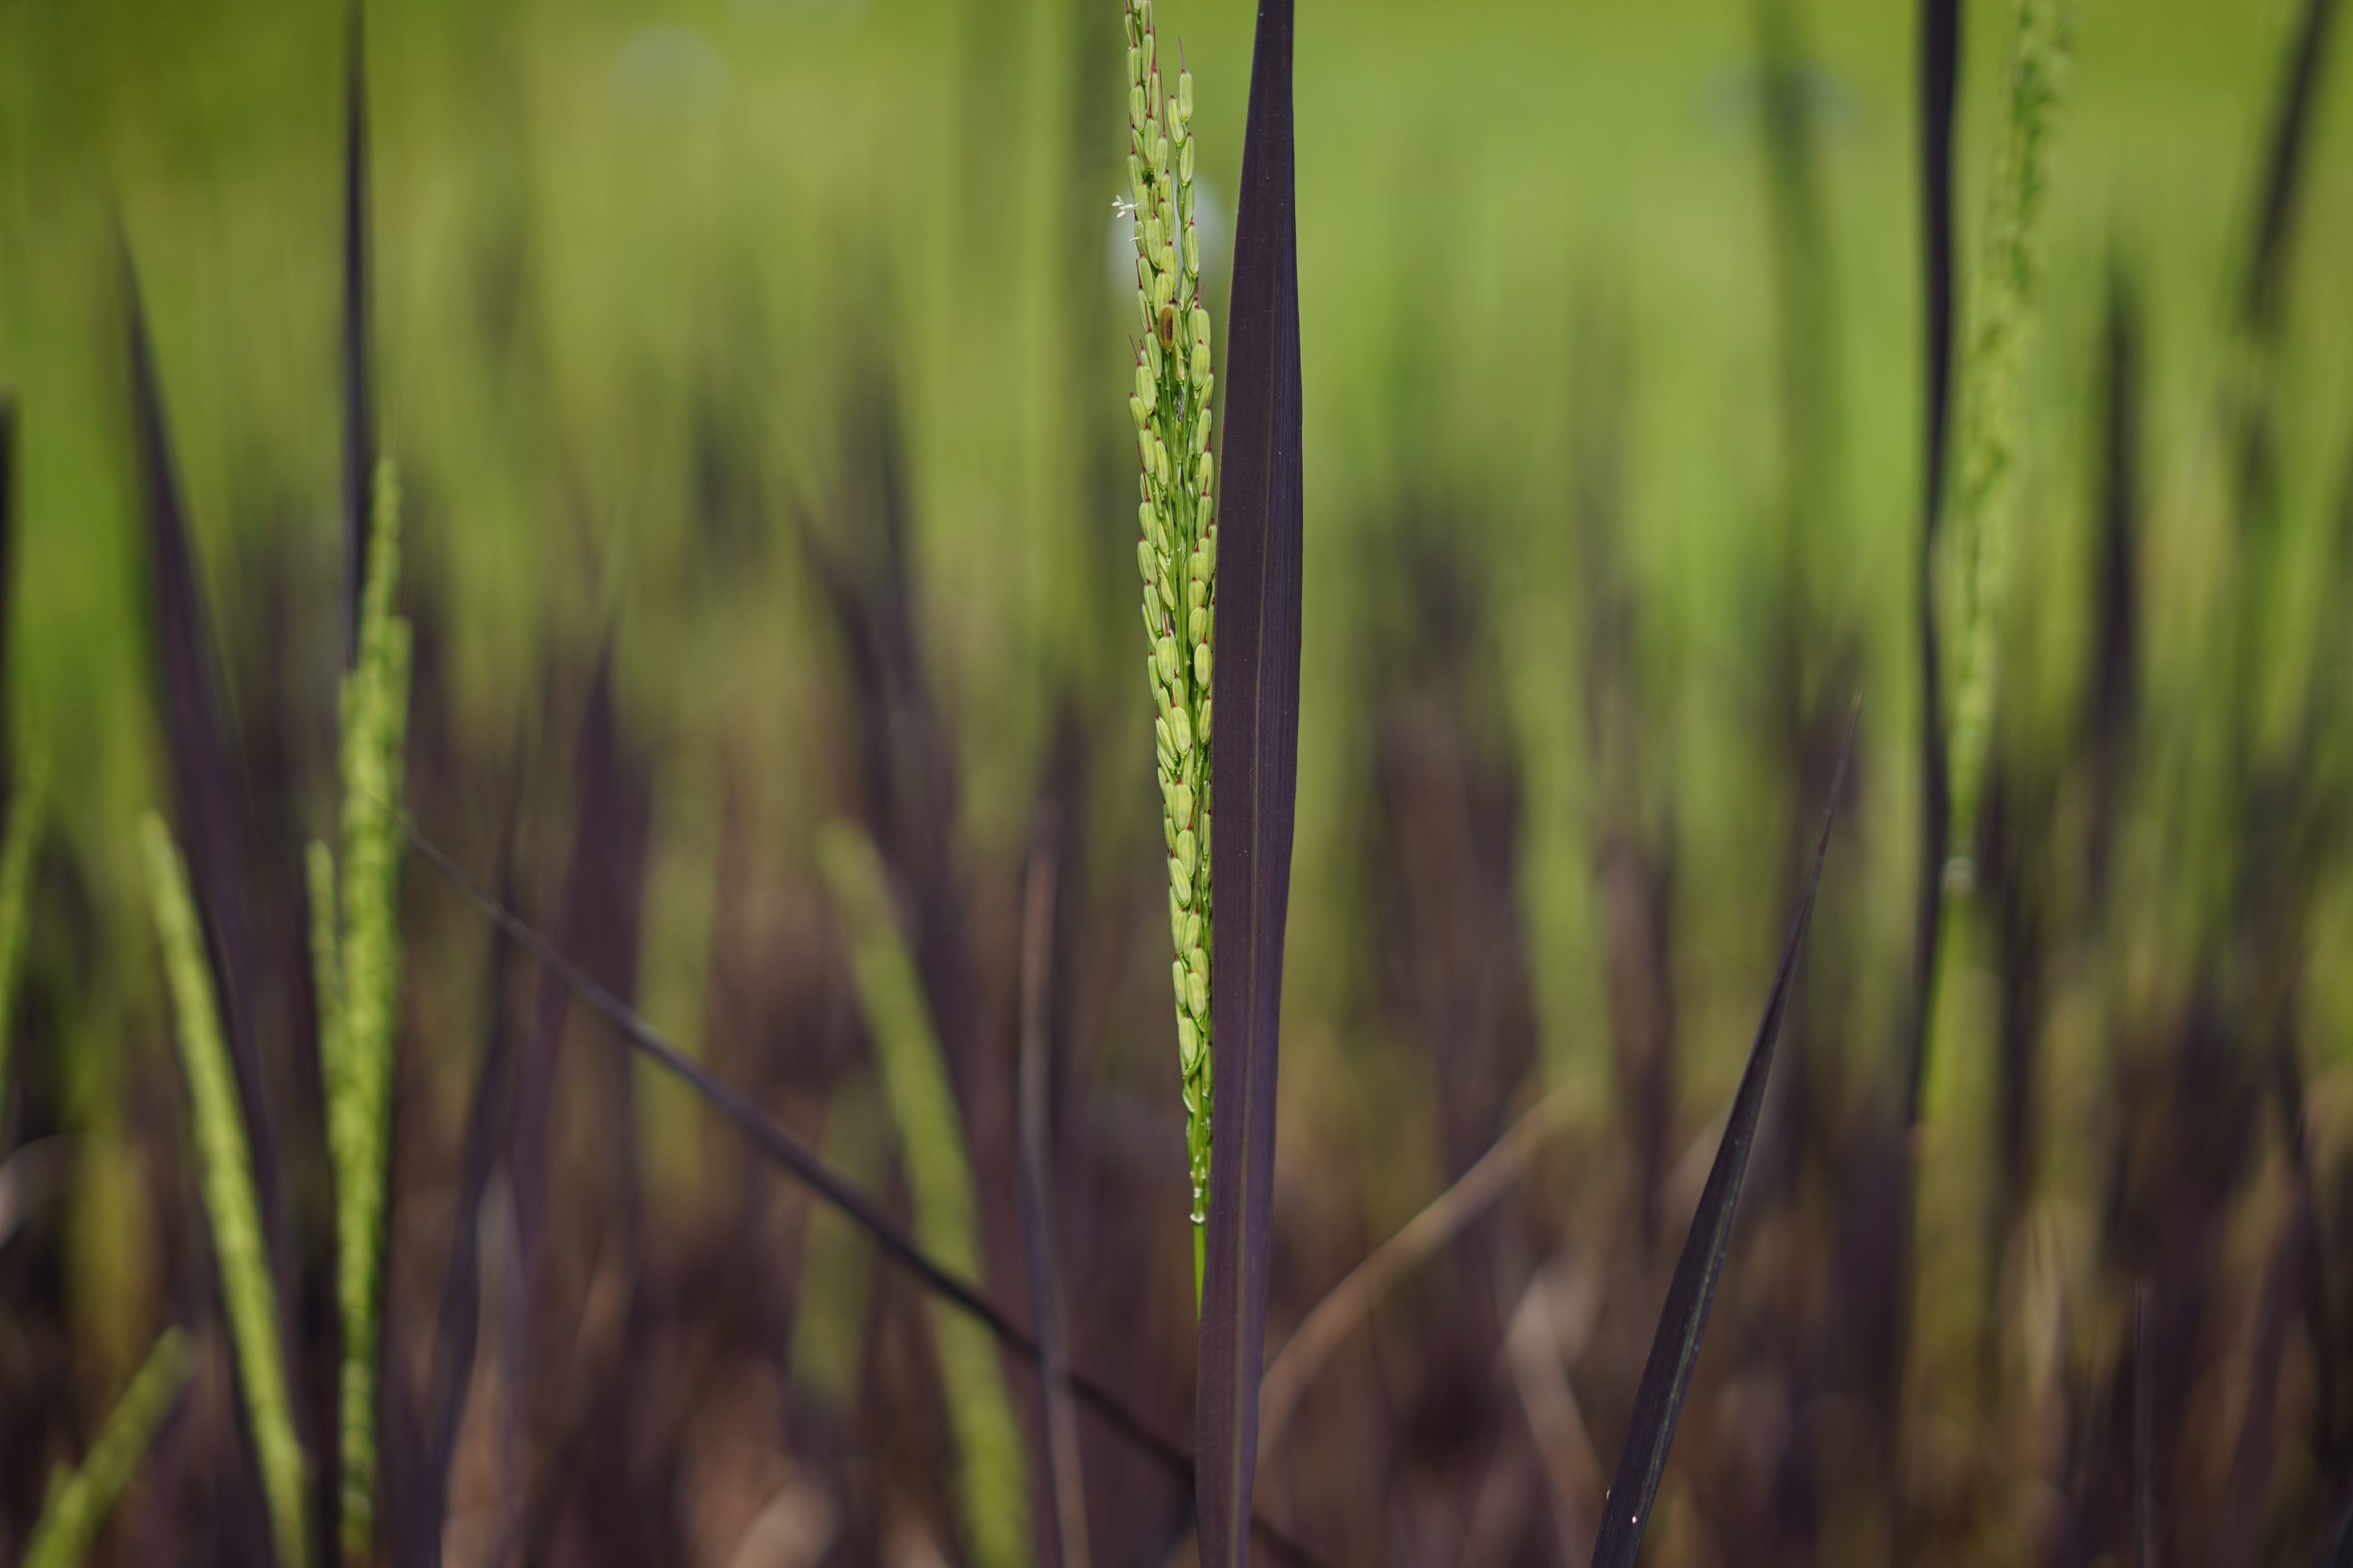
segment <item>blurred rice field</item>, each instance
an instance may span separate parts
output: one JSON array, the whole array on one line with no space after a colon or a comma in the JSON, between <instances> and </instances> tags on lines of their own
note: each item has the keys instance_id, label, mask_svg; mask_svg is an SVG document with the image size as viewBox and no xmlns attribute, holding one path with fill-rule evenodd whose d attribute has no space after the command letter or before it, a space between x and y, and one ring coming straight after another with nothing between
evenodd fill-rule
<instances>
[{"instance_id":1,"label":"blurred rice field","mask_svg":"<svg viewBox=\"0 0 2353 1568\"><path fill-rule=\"evenodd\" d=\"M1772 1127L1664 1497L1652 1561L1884 1562L1891 1513L1867 1379L1841 1359L1913 978L1923 356L1912 8L1858 0L1360 1L1301 8L1296 118L1306 409L1306 650L1270 1354L1322 1294L1551 1087L1583 1085L1583 1109L1492 1216L1343 1349L1261 1467L1261 1498L1329 1563L1566 1562L1582 1474L1524 1406L1525 1310L1605 1471L1820 807L1828 744L1861 700L1859 751ZM818 826L866 820L929 921L914 938L968 1127L992 1283L1023 1300L1012 1177L1019 887L1041 792L1070 825L1055 1004L1056 1206L1081 1363L1189 1431L1183 1166L1122 395L1134 280L1120 269L1119 6L1113 0L617 0L377 5L366 16L381 449L401 465L417 633L410 804L422 829L589 956L593 973L878 1191L904 1197L838 937L811 862ZM1903 1476L1914 1562L2121 1562L2111 1488L2137 1289L2164 1336L2158 1403L2166 1558L2308 1563L2353 1493L2353 60L2323 61L2269 388L2267 532L2248 544L2232 400L2249 363L2239 302L2282 78L2302 5L2082 0L2030 343L1993 835L1941 993L1913 1284ZM53 782L16 1045L0 1084L0 1184L43 1140L60 1152L45 1198L0 1228L0 1557L167 1322L211 1323L188 1405L95 1562L231 1562L253 1547L132 824L169 794L124 344L136 268L248 790L248 899L269 974L257 1012L283 1122L316 1109L305 1066L299 852L335 810L345 16L338 5L31 0L0 6L0 372L19 414L6 623L7 752ZM419 865L406 879L386 1421L426 1424L452 1232L479 1228L487 1306L446 1521L387 1524L386 1561L958 1562L918 1298L605 1037ZM565 1044L549 1103L555 1241L528 1293L497 1263L515 1220L456 1212L470 1099L492 1019ZM1163 0L1198 83L1202 180L1230 213L1252 8ZM2135 717L2115 784L2085 761L2104 639L2103 529L2123 506L2134 552ZM1097 1563L1184 1553L1182 1497L1106 1445L1087 1456ZM1959 251L1966 300L1992 161L2007 6L1965 5ZM290 1339L332 1318L317 1131L288 1131ZM1815 207L1777 219L1763 38L1788 23ZM2312 1287L2271 1379L2276 1451L2242 1479L2273 1272ZM2114 334L2137 401L2131 494L2111 473ZM2309 1267L2274 1264L2302 1193L2318 1194ZM2292 1140L2263 1086L2280 1049L2297 1068ZM320 1435L332 1355L297 1369Z\"/></svg>"}]
</instances>

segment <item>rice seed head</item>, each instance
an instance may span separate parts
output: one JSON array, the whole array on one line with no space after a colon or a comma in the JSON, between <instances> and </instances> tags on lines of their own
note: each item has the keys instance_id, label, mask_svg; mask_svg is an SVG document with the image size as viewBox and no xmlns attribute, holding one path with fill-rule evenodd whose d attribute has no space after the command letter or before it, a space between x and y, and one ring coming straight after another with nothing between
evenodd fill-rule
<instances>
[{"instance_id":1,"label":"rice seed head","mask_svg":"<svg viewBox=\"0 0 2353 1568\"><path fill-rule=\"evenodd\" d=\"M194 1371L194 1358L185 1333L175 1326L163 1331L77 1472L56 1482L26 1548L23 1568L74 1568L83 1561L99 1531L129 1484L162 1422L176 1404Z\"/></svg>"},{"instance_id":2,"label":"rice seed head","mask_svg":"<svg viewBox=\"0 0 2353 1568\"><path fill-rule=\"evenodd\" d=\"M346 1339L342 1382L340 1520L345 1558L365 1561L373 1545L376 1389L390 1099L399 986L397 807L403 773L411 653L410 628L396 613L401 552L398 481L387 460L376 471L356 661L344 684L342 704L343 855L340 888L325 847L313 844L310 857L313 961L319 971L320 1035L337 1197L338 1292Z\"/></svg>"},{"instance_id":3,"label":"rice seed head","mask_svg":"<svg viewBox=\"0 0 2353 1568\"><path fill-rule=\"evenodd\" d=\"M284 1375L274 1295L259 1214L249 1150L216 1002L180 852L160 816L150 812L140 826L141 840L188 1086L202 1194L208 1217L242 1392L257 1451L279 1568L303 1568L306 1559L302 1509L304 1458L295 1435Z\"/></svg>"},{"instance_id":4,"label":"rice seed head","mask_svg":"<svg viewBox=\"0 0 2353 1568\"><path fill-rule=\"evenodd\" d=\"M875 1055L913 1205L917 1241L931 1258L968 1281L981 1279L976 1192L961 1121L944 1058L894 910L886 870L870 838L856 826L839 821L821 828L817 846L818 865L846 929L855 988ZM936 1299L931 1306L934 1334L959 1455L959 1502L969 1556L976 1568L1018 1568L1030 1560L1033 1544L1025 1449L992 1335L986 1326Z\"/></svg>"},{"instance_id":5,"label":"rice seed head","mask_svg":"<svg viewBox=\"0 0 2353 1568\"><path fill-rule=\"evenodd\" d=\"M1981 795L1993 716L1999 635L2016 498L2015 461L2021 421L2019 384L2042 271L2041 216L2047 186L2048 143L2068 74L2074 0L2016 0L2009 48L2001 137L1989 196L1984 253L1975 289L1963 397L1948 562L1959 604L1950 768L1952 775L1949 885L1965 887L1973 875L1968 861Z\"/></svg>"},{"instance_id":6,"label":"rice seed head","mask_svg":"<svg viewBox=\"0 0 2353 1568\"><path fill-rule=\"evenodd\" d=\"M1180 64L1171 93L1161 70L1152 5L1129 0L1125 18L1131 185L1125 204L1134 214L1141 341L1130 407L1138 433L1140 489L1138 558L1155 712L1155 759L1167 844L1175 952L1171 973L1195 1226L1206 1224L1213 1105L1208 1047L1212 900L1206 826L1210 800L1209 699L1215 616L1215 469L1209 453L1214 368L1209 316L1200 299L1200 243L1195 219L1192 76Z\"/></svg>"}]
</instances>

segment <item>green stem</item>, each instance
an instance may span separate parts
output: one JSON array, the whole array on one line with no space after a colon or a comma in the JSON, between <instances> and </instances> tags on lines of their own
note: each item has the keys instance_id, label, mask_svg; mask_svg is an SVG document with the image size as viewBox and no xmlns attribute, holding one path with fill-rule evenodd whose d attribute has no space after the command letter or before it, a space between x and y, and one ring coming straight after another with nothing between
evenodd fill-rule
<instances>
[{"instance_id":1,"label":"green stem","mask_svg":"<svg viewBox=\"0 0 2353 1568\"><path fill-rule=\"evenodd\" d=\"M1201 1305L1206 1267L1206 1223L1197 1223L1192 1226L1195 1296L1195 1304L1198 1320Z\"/></svg>"}]
</instances>

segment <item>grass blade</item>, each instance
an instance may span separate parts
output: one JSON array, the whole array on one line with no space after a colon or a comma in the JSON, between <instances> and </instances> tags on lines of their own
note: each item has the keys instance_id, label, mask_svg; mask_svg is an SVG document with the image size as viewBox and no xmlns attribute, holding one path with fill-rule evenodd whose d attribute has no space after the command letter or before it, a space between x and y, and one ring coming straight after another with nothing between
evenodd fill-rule
<instances>
[{"instance_id":1,"label":"grass blade","mask_svg":"<svg viewBox=\"0 0 2353 1568\"><path fill-rule=\"evenodd\" d=\"M1296 788L1303 539L1301 374L1293 168L1292 0L1261 0L1255 38L1237 225L1230 318L1214 708L1227 716L1217 731L1211 846L1220 911L1213 936L1212 1079L1217 1086L1197 1402L1197 1497L1203 1568L1233 1568L1248 1561L1271 1213L1282 970Z\"/></svg>"},{"instance_id":2,"label":"grass blade","mask_svg":"<svg viewBox=\"0 0 2353 1568\"><path fill-rule=\"evenodd\" d=\"M1916 1126L1920 1116L1928 1022L1933 1007L1943 902L1941 881L1949 849L1950 782L1934 576L1936 537L1947 482L1955 293L1953 142L1960 58L1960 0L1922 0L1918 132L1925 316L1926 416L1923 509L1915 590L1919 656L1921 717L1921 845L1915 913L1915 965L1908 1030L1904 1111L1905 1126Z\"/></svg>"},{"instance_id":3,"label":"grass blade","mask_svg":"<svg viewBox=\"0 0 2353 1568\"><path fill-rule=\"evenodd\" d=\"M1053 1225L1049 1121L1050 1065L1049 1031L1061 820L1050 797L1039 805L1025 889L1021 948L1018 1067L1018 1120L1021 1196L1023 1201L1033 1321L1040 1349L1039 1379L1049 1458L1047 1472L1060 1568L1087 1568L1091 1561L1076 1416L1070 1386L1070 1361L1064 1331L1060 1265Z\"/></svg>"},{"instance_id":4,"label":"grass blade","mask_svg":"<svg viewBox=\"0 0 2353 1568\"><path fill-rule=\"evenodd\" d=\"M2224 1567L2260 1560L2264 1525L2271 1517L2270 1498L2281 1445L2279 1415L2284 1366L2306 1269L2306 1217L2300 1196L2290 1212L2267 1268L2257 1313L2255 1338L2247 1356L2248 1390L2216 1537L2215 1561Z\"/></svg>"},{"instance_id":5,"label":"grass blade","mask_svg":"<svg viewBox=\"0 0 2353 1568\"><path fill-rule=\"evenodd\" d=\"M2248 259L2241 306L2244 327L2258 338L2269 338L2278 328L2286 258L2300 212L2302 175L2311 141L2320 73L2338 5L2337 0L2306 0L2290 51L2268 144L2253 248Z\"/></svg>"},{"instance_id":6,"label":"grass blade","mask_svg":"<svg viewBox=\"0 0 2353 1568\"><path fill-rule=\"evenodd\" d=\"M77 1472L57 1483L28 1542L22 1568L73 1568L82 1562L98 1532L132 1478L158 1427L174 1406L194 1372L194 1359L183 1331L170 1327L160 1335Z\"/></svg>"},{"instance_id":7,"label":"grass blade","mask_svg":"<svg viewBox=\"0 0 2353 1568\"><path fill-rule=\"evenodd\" d=\"M9 1040L16 983L25 944L33 878L47 808L47 784L38 774L18 780L9 804L5 842L0 842L0 1112L5 1111Z\"/></svg>"},{"instance_id":8,"label":"grass blade","mask_svg":"<svg viewBox=\"0 0 2353 1568\"><path fill-rule=\"evenodd\" d=\"M342 478L347 664L359 657L369 552L369 510L377 467L372 339L372 278L370 265L370 181L364 14L362 0L350 0L347 21L348 37L341 324L343 367L343 469Z\"/></svg>"},{"instance_id":9,"label":"grass blade","mask_svg":"<svg viewBox=\"0 0 2353 1568\"><path fill-rule=\"evenodd\" d=\"M2143 416L2142 333L2137 294L2119 267L2110 270L2103 353L2103 401L2099 454L2101 526L2094 616L2095 657L2090 710L2084 731L2093 782L2088 868L2096 920L2106 920L2113 855L2137 713L2142 637L2138 564L2143 510L2140 478Z\"/></svg>"},{"instance_id":10,"label":"grass blade","mask_svg":"<svg viewBox=\"0 0 2353 1568\"><path fill-rule=\"evenodd\" d=\"M245 883L239 822L241 794L229 745L207 609L196 566L148 327L126 244L120 257L126 305L137 450L149 549L164 724L174 799L205 954L216 983L219 1016L252 1146L253 1172L266 1237L274 1241L285 1236L274 1122L250 1016L256 975L239 890Z\"/></svg>"},{"instance_id":11,"label":"grass blade","mask_svg":"<svg viewBox=\"0 0 2353 1568\"><path fill-rule=\"evenodd\" d=\"M1765 1100L1774 1051L1819 886L1852 746L1857 715L1850 716L1810 870L1783 951L1757 1037L1671 1285L1641 1382L1592 1561L1596 1568L1632 1568L1670 1448L1732 1234L1746 1161Z\"/></svg>"},{"instance_id":12,"label":"grass blade","mask_svg":"<svg viewBox=\"0 0 2353 1568\"><path fill-rule=\"evenodd\" d=\"M269 1511L278 1568L301 1568L306 1560L302 1500L304 1459L292 1423L274 1292L271 1287L254 1184L248 1130L239 1113L211 975L203 954L185 866L161 817L149 814L140 829L158 931L174 1005L206 1205L244 1397Z\"/></svg>"},{"instance_id":13,"label":"grass blade","mask_svg":"<svg viewBox=\"0 0 2353 1568\"><path fill-rule=\"evenodd\" d=\"M2157 1568L2153 1475L2154 1369L2150 1348L2149 1317L2151 1309L2151 1289L2144 1283L2136 1286L2132 1326L2131 1452L2134 1558L2137 1568Z\"/></svg>"},{"instance_id":14,"label":"grass blade","mask_svg":"<svg viewBox=\"0 0 2353 1568\"><path fill-rule=\"evenodd\" d=\"M427 1419L432 1424L427 1441L416 1531L423 1565L438 1568L444 1520L473 1371L480 1329L481 1241L479 1221L511 1110L512 1040L507 1001L508 945L494 941L487 988L490 1028L471 1094L460 1163L460 1182L440 1305Z\"/></svg>"},{"instance_id":15,"label":"grass blade","mask_svg":"<svg viewBox=\"0 0 2353 1568\"><path fill-rule=\"evenodd\" d=\"M410 627L395 611L400 558L398 491L389 462L376 475L366 600L362 612L358 657L343 691L343 851L338 931L322 931L312 940L320 973L322 1065L336 1183L339 1293L344 1328L341 1434L341 1534L345 1559L364 1562L373 1548L376 1459L377 1369L381 1355L381 1278L387 1215L390 1101L399 1011L398 840L390 814L401 793L412 656ZM314 900L328 893L328 857L314 845L311 859Z\"/></svg>"},{"instance_id":16,"label":"grass blade","mask_svg":"<svg viewBox=\"0 0 2353 1568\"><path fill-rule=\"evenodd\" d=\"M822 829L817 852L829 891L848 927L853 977L900 1144L902 1162L914 1205L917 1237L928 1255L968 1279L981 1274L976 1184L944 1052L928 1014L913 960L902 935L886 873L870 838L844 822ZM960 1457L960 1503L967 1551L977 1568L1010 1568L1031 1561L1033 1542L1023 1442L1001 1367L984 1327L934 1301L933 1315L936 1351Z\"/></svg>"},{"instance_id":17,"label":"grass blade","mask_svg":"<svg viewBox=\"0 0 2353 1568\"><path fill-rule=\"evenodd\" d=\"M932 1258L873 1198L838 1174L802 1142L769 1120L752 1100L668 1040L585 973L576 963L481 888L406 818L396 818L414 851L493 923L507 938L531 953L551 975L639 1053L677 1078L741 1131L762 1156L802 1183L820 1200L864 1231L883 1255L938 1296L985 1325L1007 1352L1034 1365L1041 1359L1037 1341L975 1285ZM1126 1444L1181 1481L1193 1476L1194 1458L1156 1430L1106 1385L1084 1371L1072 1370L1071 1380L1075 1396ZM1315 1558L1285 1532L1261 1518L1251 1524L1259 1538L1284 1562L1313 1565Z\"/></svg>"}]
</instances>

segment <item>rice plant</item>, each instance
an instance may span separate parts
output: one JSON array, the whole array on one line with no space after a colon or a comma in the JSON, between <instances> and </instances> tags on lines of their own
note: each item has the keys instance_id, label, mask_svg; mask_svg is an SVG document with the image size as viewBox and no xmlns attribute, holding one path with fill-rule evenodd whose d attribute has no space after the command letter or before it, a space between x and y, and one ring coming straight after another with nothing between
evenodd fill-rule
<instances>
[{"instance_id":1,"label":"rice plant","mask_svg":"<svg viewBox=\"0 0 2353 1568\"><path fill-rule=\"evenodd\" d=\"M1203 1275L1214 1109L1212 1033L1211 731L1218 541L1212 403L1216 384L1209 316L1201 300L1201 255L1195 186L1194 90L1192 74L1179 64L1174 94L1166 92L1152 0L1128 0L1125 19L1129 195L1122 208L1133 221L1139 328L1130 407L1139 458L1136 556L1141 574L1156 762L1168 868L1173 989L1191 1185L1197 1298Z\"/></svg>"},{"instance_id":2,"label":"rice plant","mask_svg":"<svg viewBox=\"0 0 2353 1568\"><path fill-rule=\"evenodd\" d=\"M140 825L140 843L174 1012L202 1189L245 1406L269 1506L272 1539L279 1568L301 1568L307 1559L303 1501L304 1456L295 1431L286 1383L277 1307L255 1192L248 1137L184 864L162 817L150 813Z\"/></svg>"},{"instance_id":3,"label":"rice plant","mask_svg":"<svg viewBox=\"0 0 2353 1568\"><path fill-rule=\"evenodd\" d=\"M0 773L51 766L0 824L0 1560L534 1563L2331 1563L2353 1536L2353 984L2329 962L2353 921L2353 688L2338 602L2353 555L2346 226L2343 0L2164 9L2084 35L2084 93L2066 85L2070 0L1752 0L1700 37L1671 8L1542 6L1216 7L778 5L584 17L562 7L405 11L371 82L354 0L338 26L120 28L89 7L0 6L0 53L77 90L10 94L0 419ZM160 1324L210 1319L221 1379L117 1400ZM163 790L181 904L159 969L138 855L111 852ZM1873 707L1811 903L1840 717L1857 690ZM1154 794L1137 789L1134 621L1145 619Z\"/></svg>"},{"instance_id":4,"label":"rice plant","mask_svg":"<svg viewBox=\"0 0 2353 1568\"><path fill-rule=\"evenodd\" d=\"M390 1107L399 991L398 871L401 845L396 822L403 764L411 654L410 628L395 612L400 569L399 491L394 468L387 460L377 468L356 660L342 689L342 876L325 845L313 841L306 856L320 1048L336 1190L338 1289L345 1341L341 1380L341 1539L346 1558L364 1561L373 1542L377 1383Z\"/></svg>"},{"instance_id":5,"label":"rice plant","mask_svg":"<svg viewBox=\"0 0 2353 1568\"><path fill-rule=\"evenodd\" d=\"M981 1279L976 1189L954 1090L892 905L888 876L870 840L856 826L834 822L818 839L818 855L828 890L847 926L854 977L913 1200L916 1237L931 1259L970 1280ZM969 1556L980 1568L1016 1568L1033 1557L1025 1450L991 1334L967 1315L938 1303L932 1311L934 1342L959 1457L958 1494Z\"/></svg>"},{"instance_id":6,"label":"rice plant","mask_svg":"<svg viewBox=\"0 0 2353 1568\"><path fill-rule=\"evenodd\" d=\"M1215 1000L1222 1140L1210 1177L1195 1404L1198 1526L1203 1568L1240 1568L1250 1561L1260 1392L1271 1267L1277 1104L1285 950L1297 803L1304 575L1304 455L1293 112L1294 11L1291 0L1267 0L1255 28L1236 231L1226 444L1227 637L1211 691L1227 711L1223 803L1216 820L1217 861L1228 868L1229 901L1215 942L1223 984Z\"/></svg>"},{"instance_id":7,"label":"rice plant","mask_svg":"<svg viewBox=\"0 0 2353 1568\"><path fill-rule=\"evenodd\" d=\"M194 1356L183 1331L169 1327L159 1336L77 1471L54 1477L50 1494L25 1552L21 1568L78 1568L114 1507L130 1484L156 1432L176 1405L195 1370Z\"/></svg>"},{"instance_id":8,"label":"rice plant","mask_svg":"<svg viewBox=\"0 0 2353 1568\"><path fill-rule=\"evenodd\" d=\"M1963 370L1955 489L1950 502L1956 667L1950 752L1952 823L1949 842L1959 856L1968 856L1978 816L1993 725L1997 657L2018 499L2015 468L2021 429L2021 381L2041 283L2050 141L2065 83L2073 28L2073 0L2017 0L2007 50L2001 132L1993 174ZM1965 860L1950 868L1955 885L1966 885L1969 869Z\"/></svg>"}]
</instances>

